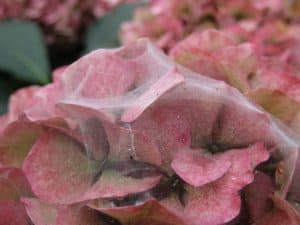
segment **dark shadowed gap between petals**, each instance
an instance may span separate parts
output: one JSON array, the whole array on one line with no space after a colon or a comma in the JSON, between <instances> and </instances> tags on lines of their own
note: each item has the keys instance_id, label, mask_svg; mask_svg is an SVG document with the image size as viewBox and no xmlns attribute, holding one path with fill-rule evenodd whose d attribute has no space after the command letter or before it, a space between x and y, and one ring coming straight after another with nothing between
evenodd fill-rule
<instances>
[{"instance_id":1,"label":"dark shadowed gap between petals","mask_svg":"<svg viewBox=\"0 0 300 225\"><path fill-rule=\"evenodd\" d=\"M207 149L212 153L217 153L225 150L221 143L218 142L221 132L223 122L223 118L225 111L225 104L222 104L218 112L214 122L213 125L212 131L211 133L209 142L207 143L206 144Z\"/></svg>"},{"instance_id":2,"label":"dark shadowed gap between petals","mask_svg":"<svg viewBox=\"0 0 300 225\"><path fill-rule=\"evenodd\" d=\"M101 168L93 177L91 183L91 185L94 185L100 178L103 172L103 171Z\"/></svg>"},{"instance_id":3,"label":"dark shadowed gap between petals","mask_svg":"<svg viewBox=\"0 0 300 225\"><path fill-rule=\"evenodd\" d=\"M228 108L225 103L222 103L214 121L213 124L212 130L210 135L204 139L203 143L198 143L195 140L196 144L192 144L191 148L202 148L207 149L210 153L215 154L219 153L224 152L231 149L237 149L241 148L241 149L249 147L249 143L239 144L227 144L222 142L222 138L221 136L223 131L224 119L226 111ZM192 143L194 142L193 140Z\"/></svg>"},{"instance_id":4,"label":"dark shadowed gap between petals","mask_svg":"<svg viewBox=\"0 0 300 225\"><path fill-rule=\"evenodd\" d=\"M98 181L105 170L112 170L116 171L125 177L130 177L136 179L140 179L158 176L162 175L166 176L167 174L161 168L157 166L147 162L139 161L132 159L130 159L125 161L111 162L107 161L101 162L101 165L99 165L99 170L94 176L92 180L92 185L96 183Z\"/></svg>"},{"instance_id":5,"label":"dark shadowed gap between petals","mask_svg":"<svg viewBox=\"0 0 300 225\"><path fill-rule=\"evenodd\" d=\"M279 151L275 150L270 156L270 158L266 161L257 166L257 168L256 169L263 172L269 176L273 179L275 179L276 171L278 166L281 161L283 161L283 156L279 154Z\"/></svg>"},{"instance_id":6,"label":"dark shadowed gap between petals","mask_svg":"<svg viewBox=\"0 0 300 225\"><path fill-rule=\"evenodd\" d=\"M97 216L99 217L100 221L102 221L106 223L108 224L106 225L123 225L120 221L102 212L98 211L97 212Z\"/></svg>"},{"instance_id":7,"label":"dark shadowed gap between petals","mask_svg":"<svg viewBox=\"0 0 300 225\"><path fill-rule=\"evenodd\" d=\"M144 179L142 178L157 176L162 175L166 175L166 174L161 168L157 166L147 162L139 161L132 159L128 159L130 160L115 162L108 162L104 165L103 169L106 170L113 170L117 171L123 175L123 176L130 177L136 179Z\"/></svg>"},{"instance_id":8,"label":"dark shadowed gap between petals","mask_svg":"<svg viewBox=\"0 0 300 225\"><path fill-rule=\"evenodd\" d=\"M168 176L163 177L161 182L157 185L151 189L147 191L134 194L131 194L121 199L112 199L108 200L111 201L115 207L120 207L136 205L138 204L142 204L152 198L157 199L155 200L160 201L167 198L173 194L175 194L178 198L180 202L184 207L185 205L184 198L185 190L184 185L185 183L175 174L171 176L166 177Z\"/></svg>"},{"instance_id":9,"label":"dark shadowed gap between petals","mask_svg":"<svg viewBox=\"0 0 300 225\"><path fill-rule=\"evenodd\" d=\"M251 225L253 224L250 219L250 217L245 204L245 195L242 190L241 192L240 190L241 202L242 200L240 212L238 216L231 221L225 224L226 225Z\"/></svg>"},{"instance_id":10,"label":"dark shadowed gap between petals","mask_svg":"<svg viewBox=\"0 0 300 225\"><path fill-rule=\"evenodd\" d=\"M200 21L199 19L198 24L199 24L208 23L206 22L214 24L216 27L217 29L218 25L217 20L213 14L208 14L200 18Z\"/></svg>"},{"instance_id":11,"label":"dark shadowed gap between petals","mask_svg":"<svg viewBox=\"0 0 300 225\"><path fill-rule=\"evenodd\" d=\"M235 148L245 148L250 146L247 144L241 144L235 145L233 144L229 145L221 142L221 137L224 121L224 116L226 112L227 106L223 103L222 103L214 121L212 129L210 136L205 138L204 143L196 143L195 147L194 144L190 147L194 148L198 148L200 147L206 149L211 153L214 154L222 152Z\"/></svg>"},{"instance_id":12,"label":"dark shadowed gap between petals","mask_svg":"<svg viewBox=\"0 0 300 225\"><path fill-rule=\"evenodd\" d=\"M83 122L82 123L80 127L84 140L83 140L85 148L85 152L89 159L101 162L105 160L107 157L109 153L110 146L106 132L102 124L99 120L95 118L91 118ZM96 152L99 151L100 149L102 154L100 158L96 156Z\"/></svg>"}]
</instances>

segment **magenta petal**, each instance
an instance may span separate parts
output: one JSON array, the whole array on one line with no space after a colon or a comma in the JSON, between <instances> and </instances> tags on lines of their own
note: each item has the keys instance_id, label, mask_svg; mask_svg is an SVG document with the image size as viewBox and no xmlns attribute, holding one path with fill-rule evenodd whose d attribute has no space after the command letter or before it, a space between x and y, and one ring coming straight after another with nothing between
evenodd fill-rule
<instances>
[{"instance_id":1,"label":"magenta petal","mask_svg":"<svg viewBox=\"0 0 300 225\"><path fill-rule=\"evenodd\" d=\"M22 203L15 201L0 201L0 225L30 225L32 224L29 217L27 216L26 211Z\"/></svg>"},{"instance_id":2,"label":"magenta petal","mask_svg":"<svg viewBox=\"0 0 300 225\"><path fill-rule=\"evenodd\" d=\"M223 160L217 160L210 156L206 156L202 154L196 150L181 150L176 154L172 163L172 167L176 173L178 175L186 182L194 187L198 187L211 182L219 178L224 175L231 165L231 161L227 159Z\"/></svg>"},{"instance_id":3,"label":"magenta petal","mask_svg":"<svg viewBox=\"0 0 300 225\"><path fill-rule=\"evenodd\" d=\"M42 202L38 199L34 198L22 198L21 201L24 205L26 209L27 213L31 219L32 222L36 225L55 225L55 222L57 214L57 209L53 206L46 203Z\"/></svg>"}]
</instances>

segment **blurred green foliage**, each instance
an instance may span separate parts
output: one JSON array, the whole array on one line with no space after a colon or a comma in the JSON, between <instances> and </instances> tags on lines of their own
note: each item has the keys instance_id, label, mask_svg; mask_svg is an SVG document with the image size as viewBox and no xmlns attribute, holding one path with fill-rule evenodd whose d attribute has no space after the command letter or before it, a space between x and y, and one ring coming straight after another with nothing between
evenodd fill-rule
<instances>
[{"instance_id":1,"label":"blurred green foliage","mask_svg":"<svg viewBox=\"0 0 300 225\"><path fill-rule=\"evenodd\" d=\"M124 3L117 7L110 13L103 17L98 19L95 23L90 25L86 30L85 38L79 43L72 43L70 46L66 45L58 49L46 43L44 36L38 24L28 21L12 20L0 21L0 115L6 111L8 99L12 92L21 87L33 84L38 84L42 85L50 82L50 78L51 70L56 69L51 67L60 66L73 61L80 56L98 48L110 48L120 46L118 35L121 23L130 19L135 8L143 3L126 4ZM74 51L74 45L77 46Z\"/></svg>"},{"instance_id":2,"label":"blurred green foliage","mask_svg":"<svg viewBox=\"0 0 300 225\"><path fill-rule=\"evenodd\" d=\"M107 15L101 18L93 25L88 28L85 40L85 45L86 47L84 53L87 53L93 50L100 48L111 48L120 46L118 35L120 26L122 22L126 21L131 19L133 12L136 7L141 6L142 3L134 3L129 4L122 4Z\"/></svg>"},{"instance_id":3,"label":"blurred green foliage","mask_svg":"<svg viewBox=\"0 0 300 225\"><path fill-rule=\"evenodd\" d=\"M31 22L17 21L6 21L0 23L0 69L8 72L12 74L15 79L29 82L34 83L44 84L49 82L49 77L50 71L48 58L45 43L43 39L42 35L37 25Z\"/></svg>"}]
</instances>

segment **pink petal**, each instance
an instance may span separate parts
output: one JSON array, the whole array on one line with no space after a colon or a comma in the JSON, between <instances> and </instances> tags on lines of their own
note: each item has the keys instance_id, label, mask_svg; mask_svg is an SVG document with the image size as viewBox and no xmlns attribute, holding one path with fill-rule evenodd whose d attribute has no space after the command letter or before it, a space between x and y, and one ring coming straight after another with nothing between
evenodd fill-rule
<instances>
[{"instance_id":1,"label":"pink petal","mask_svg":"<svg viewBox=\"0 0 300 225\"><path fill-rule=\"evenodd\" d=\"M295 151L291 152L286 151L286 154L290 155L290 158L287 158L283 163L278 165L276 176L276 181L282 184L285 180L287 184L288 182L286 181L287 177L290 179L290 186L282 188L284 190L281 192L284 196L288 191L289 197L289 201L297 205L299 201L300 197L300 172L299 174L300 168L300 161L299 148L296 148ZM295 167L293 167L293 166L295 162ZM293 174L292 176L291 178L291 174Z\"/></svg>"},{"instance_id":2,"label":"pink petal","mask_svg":"<svg viewBox=\"0 0 300 225\"><path fill-rule=\"evenodd\" d=\"M1 168L0 171L0 201L3 200L18 200L23 196L31 196L33 195L31 189L31 188L24 174L20 169L14 168Z\"/></svg>"},{"instance_id":3,"label":"pink petal","mask_svg":"<svg viewBox=\"0 0 300 225\"><path fill-rule=\"evenodd\" d=\"M125 60L109 51L98 50L80 59L65 70L63 76L63 80L66 93L73 94L73 97L82 98L98 98L118 96L128 91L134 84L136 71L133 63ZM128 71L133 71L129 75Z\"/></svg>"},{"instance_id":4,"label":"pink petal","mask_svg":"<svg viewBox=\"0 0 300 225\"><path fill-rule=\"evenodd\" d=\"M81 195L85 192L90 185L93 175L93 170L88 159L84 156L84 148L78 143L69 137L61 133L50 130L50 131L42 135L32 148L31 152L27 156L23 165L23 169L30 183L35 194L43 200L54 203L67 203L75 201Z\"/></svg>"},{"instance_id":5,"label":"pink petal","mask_svg":"<svg viewBox=\"0 0 300 225\"><path fill-rule=\"evenodd\" d=\"M36 104L36 102L35 95L38 90L40 90L40 87L36 86L32 86L30 87L21 89L16 92L10 97L9 102L9 121L14 121L26 110L30 108Z\"/></svg>"},{"instance_id":6,"label":"pink petal","mask_svg":"<svg viewBox=\"0 0 300 225\"><path fill-rule=\"evenodd\" d=\"M183 108L181 104L174 104L170 103L162 104L157 104L156 102L155 106L150 108L146 111L131 125L133 130L137 133L142 134L146 141L157 147L161 155L163 167L169 167L173 156L180 147L188 146L191 142L190 131L190 126L188 122L189 119L184 112L186 108ZM160 128L164 127L164 129Z\"/></svg>"},{"instance_id":7,"label":"pink petal","mask_svg":"<svg viewBox=\"0 0 300 225\"><path fill-rule=\"evenodd\" d=\"M144 191L150 188L158 183L160 179L160 175L159 171L148 176L135 178L128 174L122 174L123 171L118 170L118 165L123 162L114 162L108 161L104 164L100 161L92 160L87 157L85 148L75 140L64 134L50 129L48 132L41 136L30 152L25 161L23 167L25 173L30 183L35 194L41 199L52 203L65 204L101 197L117 197L124 196L130 193L134 193ZM133 164L131 169L135 170L135 164Z\"/></svg>"},{"instance_id":8,"label":"pink petal","mask_svg":"<svg viewBox=\"0 0 300 225\"><path fill-rule=\"evenodd\" d=\"M89 207L96 209L113 217L119 220L122 224L141 225L149 225L147 224L156 225L181 225L185 224L183 220L178 217L157 201L153 199L151 199L146 202L140 205L134 206L112 207L108 206L105 200L98 200L93 202L89 204Z\"/></svg>"},{"instance_id":9,"label":"pink petal","mask_svg":"<svg viewBox=\"0 0 300 225\"><path fill-rule=\"evenodd\" d=\"M272 90L276 91L276 90L280 91L296 101L299 101L300 91L299 92L300 79L296 76L294 71L292 70L285 64L276 59L263 58L260 61L259 67L252 83L255 88L263 88Z\"/></svg>"},{"instance_id":10,"label":"pink petal","mask_svg":"<svg viewBox=\"0 0 300 225\"><path fill-rule=\"evenodd\" d=\"M257 223L257 225L299 225L300 223L300 214L294 209L291 206L286 200L282 199L275 195L272 199L273 199L274 203L274 209Z\"/></svg>"},{"instance_id":11,"label":"pink petal","mask_svg":"<svg viewBox=\"0 0 300 225\"><path fill-rule=\"evenodd\" d=\"M275 191L274 182L270 177L265 174L261 172L256 172L258 173L255 173L254 181L246 187L244 191L245 195L245 199L249 215L252 221L259 221L267 212L271 210L272 206L272 202L269 198L274 192Z\"/></svg>"},{"instance_id":12,"label":"pink petal","mask_svg":"<svg viewBox=\"0 0 300 225\"><path fill-rule=\"evenodd\" d=\"M41 135L42 129L36 125L26 122L19 121L21 122L14 122L9 124L0 136L0 167L22 167L23 161L33 145L40 135Z\"/></svg>"},{"instance_id":13,"label":"pink petal","mask_svg":"<svg viewBox=\"0 0 300 225\"><path fill-rule=\"evenodd\" d=\"M208 29L208 30L201 32L196 32L192 34L187 38L178 44L177 45L170 53L171 56L177 52L183 50L187 50L194 47L199 50L208 51L212 52L212 51L228 46L235 44L235 43L230 37L223 33L213 29Z\"/></svg>"},{"instance_id":14,"label":"pink petal","mask_svg":"<svg viewBox=\"0 0 300 225\"><path fill-rule=\"evenodd\" d=\"M67 67L68 66L63 66L56 68L52 73L52 77L54 82L61 82L63 74Z\"/></svg>"},{"instance_id":15,"label":"pink petal","mask_svg":"<svg viewBox=\"0 0 300 225\"><path fill-rule=\"evenodd\" d=\"M29 217L27 215L24 207L22 203L15 201L0 201L0 225L30 225L32 224Z\"/></svg>"},{"instance_id":16,"label":"pink petal","mask_svg":"<svg viewBox=\"0 0 300 225\"><path fill-rule=\"evenodd\" d=\"M145 109L151 105L154 101L166 92L184 81L184 77L179 73L176 71L172 70L164 76L159 79L151 86L140 96L132 103L134 106L125 111L121 119L124 122L130 122L134 121L137 117L141 115Z\"/></svg>"},{"instance_id":17,"label":"pink petal","mask_svg":"<svg viewBox=\"0 0 300 225\"><path fill-rule=\"evenodd\" d=\"M3 114L5 115L1 115L0 118L0 125L1 123L0 129L0 133L2 133L9 121L8 120L8 114Z\"/></svg>"},{"instance_id":18,"label":"pink petal","mask_svg":"<svg viewBox=\"0 0 300 225\"><path fill-rule=\"evenodd\" d=\"M297 115L300 111L300 103L287 96L287 95L278 90L273 90L265 88L258 88L258 89L251 91L250 91L246 94L257 103L262 106L265 110L269 112L276 117L287 124L292 126L293 128L293 121L297 116Z\"/></svg>"},{"instance_id":19,"label":"pink petal","mask_svg":"<svg viewBox=\"0 0 300 225\"><path fill-rule=\"evenodd\" d=\"M227 172L231 165L231 160L216 160L212 157L206 156L202 154L196 150L181 150L176 154L172 163L172 167L176 173L178 175L186 182L191 185L195 187L199 187L216 180L221 177Z\"/></svg>"},{"instance_id":20,"label":"pink petal","mask_svg":"<svg viewBox=\"0 0 300 225\"><path fill-rule=\"evenodd\" d=\"M66 98L62 99L58 104L62 109L66 111L74 117L80 118L89 116L98 117L97 114L106 115L107 119L113 122L120 116L120 107L134 104L138 98L154 84L158 78L163 77L170 68L175 66L168 61L166 56L158 49L153 46L148 40L142 40L131 45L114 50L101 50L94 52L78 61L66 69L63 76ZM167 62L158 65L158 57ZM152 65L153 63L157 64L154 71ZM94 92L87 95L86 92ZM170 85L165 82L167 86Z\"/></svg>"},{"instance_id":21,"label":"pink petal","mask_svg":"<svg viewBox=\"0 0 300 225\"><path fill-rule=\"evenodd\" d=\"M228 178L230 178L230 183L226 187L238 191L246 185L252 182L254 177L252 173L253 169L259 164L267 160L270 155L267 149L261 143L257 143L247 148L230 150L224 153L220 153L215 156L217 160L220 159L224 160L225 159L230 160L232 165L225 178L220 179L220 183L223 179L223 181L229 182Z\"/></svg>"},{"instance_id":22,"label":"pink petal","mask_svg":"<svg viewBox=\"0 0 300 225\"><path fill-rule=\"evenodd\" d=\"M98 180L80 199L95 199L101 197L101 198L118 197L123 197L129 194L134 193L142 192L150 189L154 186L159 183L160 179L160 175L151 176L147 177L133 178L129 176L123 175L120 171L116 171L112 169L108 169L103 171L100 178Z\"/></svg>"},{"instance_id":23,"label":"pink petal","mask_svg":"<svg viewBox=\"0 0 300 225\"><path fill-rule=\"evenodd\" d=\"M271 147L275 145L276 135L276 131L273 130L271 117L267 114L259 109L255 108L255 106L249 102L245 101L244 97L236 95L237 101L228 101L224 107L218 119L219 128L215 135L215 137L221 145L226 146L237 147L241 147L258 142L264 142L266 146ZM235 90L231 90L232 95L235 95Z\"/></svg>"},{"instance_id":24,"label":"pink petal","mask_svg":"<svg viewBox=\"0 0 300 225\"><path fill-rule=\"evenodd\" d=\"M217 66L217 60L213 54L217 50L226 46L234 45L234 41L230 37L223 33L215 30L207 30L203 32L197 32L193 33L185 39L178 43L170 52L170 56L177 62L198 73L218 79L224 80L224 76L219 73Z\"/></svg>"},{"instance_id":25,"label":"pink petal","mask_svg":"<svg viewBox=\"0 0 300 225\"><path fill-rule=\"evenodd\" d=\"M129 123L124 123L122 127L114 125L104 123L108 138L108 142L110 143L110 153L108 157L113 161L120 160L129 160L130 158L141 161L150 163L154 165L161 165L161 155L157 147L150 141L141 132L137 132Z\"/></svg>"},{"instance_id":26,"label":"pink petal","mask_svg":"<svg viewBox=\"0 0 300 225\"><path fill-rule=\"evenodd\" d=\"M187 204L184 210L186 216L192 225L214 225L223 224L230 221L238 215L240 210L241 204L240 196L239 196L238 191L253 181L253 176L252 171L256 165L268 159L269 154L262 144L256 144L248 148L232 150L222 153L216 155L216 160L222 160L226 159L231 161L231 167L223 177L216 181L199 188L189 188L187 198L186 200Z\"/></svg>"},{"instance_id":27,"label":"pink petal","mask_svg":"<svg viewBox=\"0 0 300 225\"><path fill-rule=\"evenodd\" d=\"M222 187L212 184L208 184L202 188L195 190L190 190L193 194L189 196L186 206L184 210L184 214L189 224L194 225L216 225L223 224L231 220L237 216L240 210L241 202L240 198L238 194L233 192L227 192L226 190L222 190Z\"/></svg>"},{"instance_id":28,"label":"pink petal","mask_svg":"<svg viewBox=\"0 0 300 225\"><path fill-rule=\"evenodd\" d=\"M32 121L42 121L54 118L60 117L64 118L64 117L63 113L59 111L60 110L56 108L56 104L64 95L63 88L61 82L57 82L55 83L51 83L38 90L35 94L34 98L35 100L35 104L31 107L25 110L24 109L24 113L29 120Z\"/></svg>"},{"instance_id":29,"label":"pink petal","mask_svg":"<svg viewBox=\"0 0 300 225\"><path fill-rule=\"evenodd\" d=\"M131 125L133 130L138 133L142 133L147 140L157 146L162 156L163 167L166 169L169 167L174 156L179 149L191 146L194 148L206 147L206 145L210 140L215 121L219 111L222 107L220 94L225 95L228 87L221 84L212 84L210 80L204 80L202 81L210 87L212 85L217 85L217 94L212 94L212 89L198 86L195 79L185 81L188 83L179 86L162 96L138 118Z\"/></svg>"},{"instance_id":30,"label":"pink petal","mask_svg":"<svg viewBox=\"0 0 300 225\"><path fill-rule=\"evenodd\" d=\"M35 198L22 198L21 202L23 203L30 218L32 222L36 225L55 225L56 218L57 214L57 209L53 206L43 202Z\"/></svg>"},{"instance_id":31,"label":"pink petal","mask_svg":"<svg viewBox=\"0 0 300 225\"><path fill-rule=\"evenodd\" d=\"M58 225L108 225L109 223L104 221L98 211L94 210L83 205L71 205L61 208L58 212L58 214L57 219L55 224Z\"/></svg>"},{"instance_id":32,"label":"pink petal","mask_svg":"<svg viewBox=\"0 0 300 225\"><path fill-rule=\"evenodd\" d=\"M247 44L242 44L237 46L233 46L225 47L219 50L214 53L219 67L220 73L224 75L226 82L235 87L243 92L249 90L250 87L249 80L256 70L257 62L257 57L251 44L245 43Z\"/></svg>"}]
</instances>

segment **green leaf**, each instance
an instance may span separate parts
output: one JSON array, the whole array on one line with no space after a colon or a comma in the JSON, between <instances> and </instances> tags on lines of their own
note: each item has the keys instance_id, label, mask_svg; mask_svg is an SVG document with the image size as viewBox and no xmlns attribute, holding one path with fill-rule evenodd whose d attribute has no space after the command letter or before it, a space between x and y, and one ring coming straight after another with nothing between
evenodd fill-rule
<instances>
[{"instance_id":1,"label":"green leaf","mask_svg":"<svg viewBox=\"0 0 300 225\"><path fill-rule=\"evenodd\" d=\"M85 54L93 50L100 48L109 48L116 47L120 45L118 35L121 23L127 20L131 19L133 12L135 8L142 5L142 3L130 4L122 4L111 12L105 16L101 18L93 25L88 29L87 34L85 40L85 47L86 45Z\"/></svg>"},{"instance_id":2,"label":"green leaf","mask_svg":"<svg viewBox=\"0 0 300 225\"><path fill-rule=\"evenodd\" d=\"M7 106L9 97L13 91L14 92L19 86L20 88L20 83L16 81L9 79L8 79L4 76L3 78L3 75L0 70L0 115L1 115L7 111Z\"/></svg>"},{"instance_id":3,"label":"green leaf","mask_svg":"<svg viewBox=\"0 0 300 225\"><path fill-rule=\"evenodd\" d=\"M50 72L48 58L44 41L41 33L37 25L33 23L29 22L19 21L5 21L0 23L0 70L2 70L11 73L16 79L33 83L37 83L44 84L49 82L50 75L49 77Z\"/></svg>"}]
</instances>

